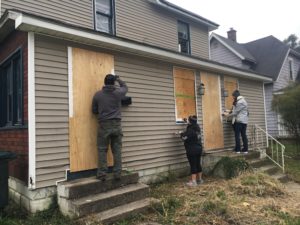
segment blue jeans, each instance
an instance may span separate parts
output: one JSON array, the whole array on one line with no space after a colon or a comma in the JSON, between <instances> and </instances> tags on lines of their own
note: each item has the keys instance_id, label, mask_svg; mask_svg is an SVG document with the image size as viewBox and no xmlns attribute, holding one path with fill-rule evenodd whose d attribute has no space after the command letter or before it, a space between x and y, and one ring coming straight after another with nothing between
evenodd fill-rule
<instances>
[{"instance_id":1,"label":"blue jeans","mask_svg":"<svg viewBox=\"0 0 300 225\"><path fill-rule=\"evenodd\" d=\"M248 141L246 133L247 128L247 124L243 124L243 123L236 122L234 127L235 135L235 150L236 152L240 152L241 150L240 140L240 136L242 137L243 145L242 153L243 152L247 152L248 150Z\"/></svg>"}]
</instances>

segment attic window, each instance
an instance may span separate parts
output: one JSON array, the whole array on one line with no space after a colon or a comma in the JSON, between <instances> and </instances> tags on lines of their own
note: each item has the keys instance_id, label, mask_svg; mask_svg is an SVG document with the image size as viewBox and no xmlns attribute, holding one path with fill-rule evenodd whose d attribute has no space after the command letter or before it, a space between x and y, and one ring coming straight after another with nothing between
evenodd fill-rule
<instances>
[{"instance_id":1,"label":"attic window","mask_svg":"<svg viewBox=\"0 0 300 225\"><path fill-rule=\"evenodd\" d=\"M114 9L113 11L114 4L114 0L94 0L95 23L95 30L111 34L114 34L114 25L113 27L114 21Z\"/></svg>"},{"instance_id":2,"label":"attic window","mask_svg":"<svg viewBox=\"0 0 300 225\"><path fill-rule=\"evenodd\" d=\"M178 21L178 40L179 52L190 54L191 53L190 48L190 41L189 26L188 24L180 21Z\"/></svg>"}]
</instances>

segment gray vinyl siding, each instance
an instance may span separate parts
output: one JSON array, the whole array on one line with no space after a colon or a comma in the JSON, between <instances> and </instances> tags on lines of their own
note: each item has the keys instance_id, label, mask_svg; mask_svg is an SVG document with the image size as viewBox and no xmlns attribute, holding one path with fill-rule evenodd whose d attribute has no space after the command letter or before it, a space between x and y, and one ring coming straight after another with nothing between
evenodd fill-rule
<instances>
[{"instance_id":1,"label":"gray vinyl siding","mask_svg":"<svg viewBox=\"0 0 300 225\"><path fill-rule=\"evenodd\" d=\"M263 88L263 83L245 79L238 78L238 84L241 95L245 98L248 104L249 114L249 121L247 129L247 133L249 142L249 146L251 149L251 139L252 141L251 130L255 124L259 126L263 129L266 130L264 101ZM227 149L233 149L235 145L234 133L231 122L226 122L226 120L223 120L224 142L224 147ZM224 102L224 97L222 97L222 109L225 109ZM222 78L221 87L225 86L224 85L224 78ZM229 98L232 98L229 92Z\"/></svg>"},{"instance_id":2,"label":"gray vinyl siding","mask_svg":"<svg viewBox=\"0 0 300 225\"><path fill-rule=\"evenodd\" d=\"M124 134L123 141L123 152L122 154L124 167L129 169L138 171L144 175L150 175L150 171L155 168L157 173L161 168L168 166L170 167L187 162L185 152L182 141L177 137L173 136L175 131L184 129L185 126L175 124L175 107L174 92L173 69L172 65L159 62L142 60L142 59L125 55L117 55L115 58L115 70L127 83L129 87L129 91L128 96L132 96L133 104L127 108L123 108L122 117L122 125Z\"/></svg>"},{"instance_id":3,"label":"gray vinyl siding","mask_svg":"<svg viewBox=\"0 0 300 225\"><path fill-rule=\"evenodd\" d=\"M300 58L295 58L293 59L294 63L294 74L293 72L294 76L294 80L297 79L297 75L300 74Z\"/></svg>"},{"instance_id":4,"label":"gray vinyl siding","mask_svg":"<svg viewBox=\"0 0 300 225\"><path fill-rule=\"evenodd\" d=\"M214 39L213 39L210 45L211 56L211 60L236 67L245 69L249 69L249 66L242 63L242 60L221 43Z\"/></svg>"},{"instance_id":5,"label":"gray vinyl siding","mask_svg":"<svg viewBox=\"0 0 300 225\"><path fill-rule=\"evenodd\" d=\"M191 47L191 54L194 56L209 59L209 44L208 29L204 27L202 27L193 23L191 23L190 25L190 29Z\"/></svg>"},{"instance_id":6,"label":"gray vinyl siding","mask_svg":"<svg viewBox=\"0 0 300 225\"><path fill-rule=\"evenodd\" d=\"M288 56L285 61L278 77L278 78L274 84L274 91L280 90L284 88L289 85L291 81L290 78L289 59L290 57L293 61L293 80L295 80L298 72L300 68L300 61L298 58L294 57L291 55Z\"/></svg>"},{"instance_id":7,"label":"gray vinyl siding","mask_svg":"<svg viewBox=\"0 0 300 225\"><path fill-rule=\"evenodd\" d=\"M264 83L251 80L241 79L239 79L239 89L241 93L242 96L244 96L248 104L249 114L249 128L255 124L259 126L263 129L265 130L266 129L265 116L264 95L263 90L263 84Z\"/></svg>"},{"instance_id":8,"label":"gray vinyl siding","mask_svg":"<svg viewBox=\"0 0 300 225\"><path fill-rule=\"evenodd\" d=\"M176 51L178 51L177 21L180 20L189 24L191 37L191 49L192 55L205 58L209 58L208 39L208 29L196 24L189 20L185 20L184 18L180 18L166 10L145 0L128 0L126 1L116 1L116 30L117 36L126 38L147 44Z\"/></svg>"},{"instance_id":9,"label":"gray vinyl siding","mask_svg":"<svg viewBox=\"0 0 300 225\"><path fill-rule=\"evenodd\" d=\"M6 9L15 9L37 15L69 23L74 25L83 27L93 29L93 0L50 0L52 1L46 0L2 0L1 13L3 14Z\"/></svg>"},{"instance_id":10,"label":"gray vinyl siding","mask_svg":"<svg viewBox=\"0 0 300 225\"><path fill-rule=\"evenodd\" d=\"M68 82L67 49L66 47L56 43L51 39L46 39L39 36L35 36L35 81L36 121L36 188L54 185L56 181L60 180L65 178L65 171L69 166L69 128L68 121L69 117L68 98Z\"/></svg>"},{"instance_id":11,"label":"gray vinyl siding","mask_svg":"<svg viewBox=\"0 0 300 225\"><path fill-rule=\"evenodd\" d=\"M272 109L273 90L273 84L266 84L265 87L265 95L266 109L267 125L267 129L269 134L274 137L278 136L278 122L277 115Z\"/></svg>"},{"instance_id":12,"label":"gray vinyl siding","mask_svg":"<svg viewBox=\"0 0 300 225\"><path fill-rule=\"evenodd\" d=\"M174 136L174 132L185 129L185 125L176 124L175 117L175 105L173 71L174 66L186 68L182 65L176 65L120 53L110 52L114 54L115 64L115 72L120 75L129 87L128 96L132 97L132 105L122 108L123 146L122 155L124 168L137 171L144 177L166 171L168 169L184 167L188 165L183 144L179 138ZM36 188L56 185L56 181L64 179L66 170L69 166L69 127L67 46L73 46L72 44L36 35L35 61L36 85L36 141ZM241 80L240 85L241 91L249 103L251 124L256 123L264 127L264 110L262 94L262 83L246 80ZM197 95L197 110L200 126L202 126L201 96ZM196 72L196 87L200 84L199 74L200 68ZM224 138L233 141L233 134L231 130ZM74 46L81 48L87 48L83 45L74 44ZM93 48L94 51L104 52L102 50Z\"/></svg>"},{"instance_id":13,"label":"gray vinyl siding","mask_svg":"<svg viewBox=\"0 0 300 225\"><path fill-rule=\"evenodd\" d=\"M139 42L171 50L178 51L177 21L182 20L190 25L191 49L192 55L204 58L209 58L208 39L208 29L204 26L194 23L188 19L180 18L177 15L163 9L145 0L115 0L116 32L116 36L125 38ZM90 29L94 29L94 23L93 0L41 0L37 1L33 0L2 0L1 13L8 9L15 9L29 13L52 19L78 26Z\"/></svg>"},{"instance_id":14,"label":"gray vinyl siding","mask_svg":"<svg viewBox=\"0 0 300 225\"><path fill-rule=\"evenodd\" d=\"M289 66L289 61L287 57L286 60L284 62L281 70L277 80L275 81L274 86L274 90L272 91L277 91L282 89L289 85L290 81Z\"/></svg>"}]
</instances>

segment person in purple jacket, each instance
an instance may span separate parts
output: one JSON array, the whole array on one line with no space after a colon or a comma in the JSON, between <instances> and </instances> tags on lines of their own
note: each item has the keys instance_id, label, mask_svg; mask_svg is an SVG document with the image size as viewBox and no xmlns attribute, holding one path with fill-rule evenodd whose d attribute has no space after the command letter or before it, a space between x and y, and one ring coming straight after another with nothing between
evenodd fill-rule
<instances>
[{"instance_id":1,"label":"person in purple jacket","mask_svg":"<svg viewBox=\"0 0 300 225\"><path fill-rule=\"evenodd\" d=\"M125 96L128 91L128 88L125 82L121 80L119 76L108 74L104 80L104 85L102 89L96 92L93 98L92 105L92 109L93 113L98 115L98 120L99 124L98 129L97 143L98 147L98 163L97 178L105 182L107 171L107 154L109 143L111 145L114 161L113 171L115 179L119 180L121 178L122 164L121 154L122 144L122 136L123 136L121 124L121 99ZM114 84L118 81L119 87Z\"/></svg>"}]
</instances>

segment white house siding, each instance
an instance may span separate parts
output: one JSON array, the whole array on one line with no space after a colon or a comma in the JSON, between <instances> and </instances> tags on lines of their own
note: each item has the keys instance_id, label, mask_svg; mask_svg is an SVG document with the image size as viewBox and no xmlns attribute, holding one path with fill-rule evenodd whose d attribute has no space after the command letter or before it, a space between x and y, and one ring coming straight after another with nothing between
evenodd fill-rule
<instances>
[{"instance_id":1,"label":"white house siding","mask_svg":"<svg viewBox=\"0 0 300 225\"><path fill-rule=\"evenodd\" d=\"M240 58L232 52L226 47L218 41L214 39L213 39L210 45L211 56L211 60L222 63L228 65L244 69L249 69L249 66L242 63L242 62L241 58Z\"/></svg>"},{"instance_id":2,"label":"white house siding","mask_svg":"<svg viewBox=\"0 0 300 225\"><path fill-rule=\"evenodd\" d=\"M40 36L36 36L35 41L35 72L36 76L35 80L36 98L36 188L54 185L56 181L65 178L65 171L69 166L69 154L68 113L68 84L67 47L57 43L51 39L45 38Z\"/></svg>"},{"instance_id":3,"label":"white house siding","mask_svg":"<svg viewBox=\"0 0 300 225\"><path fill-rule=\"evenodd\" d=\"M178 51L178 45L177 22L179 20L187 23L190 25L191 41L191 49L192 55L207 58L209 57L208 40L208 30L203 26L195 23L188 19L180 18L174 14L146 0L128 0L126 1L116 1L116 21L117 19L116 28L117 36L126 38L147 44L169 49L174 51Z\"/></svg>"},{"instance_id":4,"label":"white house siding","mask_svg":"<svg viewBox=\"0 0 300 225\"><path fill-rule=\"evenodd\" d=\"M52 1L46 0L2 0L1 10L1 14L3 14L5 10L10 9L15 9L29 13L49 18L72 24L77 26L81 26L86 28L93 29L93 0L50 0Z\"/></svg>"}]
</instances>

